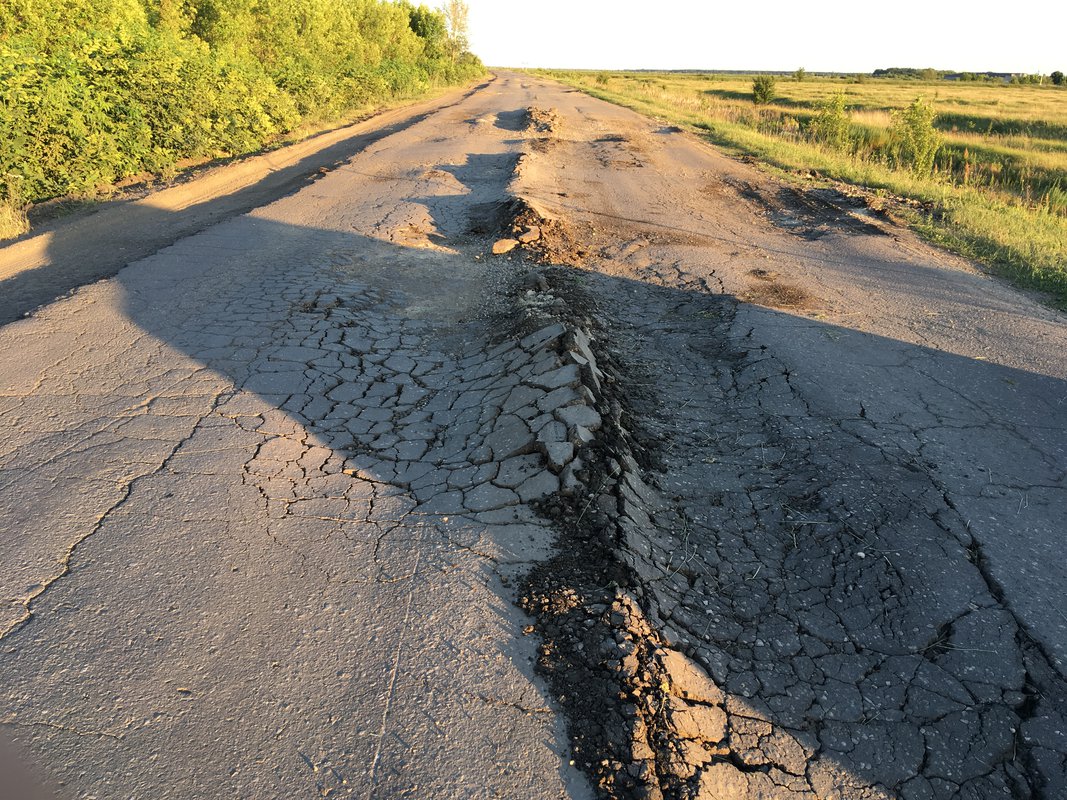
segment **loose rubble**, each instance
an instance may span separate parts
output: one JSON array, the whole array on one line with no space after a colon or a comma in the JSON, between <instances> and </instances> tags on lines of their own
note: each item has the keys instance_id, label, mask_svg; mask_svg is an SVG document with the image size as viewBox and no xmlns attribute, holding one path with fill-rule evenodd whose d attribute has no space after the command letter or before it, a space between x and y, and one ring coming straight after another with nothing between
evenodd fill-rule
<instances>
[{"instance_id":1,"label":"loose rubble","mask_svg":"<svg viewBox=\"0 0 1067 800\"><path fill-rule=\"evenodd\" d=\"M1067 786L1066 748L1056 753L1037 744L1039 732L1062 723L1067 705L1063 682L998 599L959 520L936 488L866 445L852 442L844 448L925 506L879 494L876 484L851 485L852 463L832 467L817 454L841 446L830 427L821 442L788 433L794 418L768 412L802 408L769 354L730 340L731 304L724 298L649 287L611 310L593 301L598 281L588 272L580 283L566 270L546 269L548 295L568 298L557 310L574 330L565 359L580 365L589 405L564 409L563 418L595 414L600 426L564 473L560 494L538 504L560 529L559 554L530 573L521 603L539 622L541 669L568 718L575 760L590 775L601 796L609 798L855 798L864 800L1019 797L1052 798ZM936 594L937 574L970 570L963 595ZM546 260L574 246L541 240L537 251ZM639 333L647 321L683 319L648 338ZM656 385L657 398L641 391L640 384Z\"/></svg>"}]
</instances>

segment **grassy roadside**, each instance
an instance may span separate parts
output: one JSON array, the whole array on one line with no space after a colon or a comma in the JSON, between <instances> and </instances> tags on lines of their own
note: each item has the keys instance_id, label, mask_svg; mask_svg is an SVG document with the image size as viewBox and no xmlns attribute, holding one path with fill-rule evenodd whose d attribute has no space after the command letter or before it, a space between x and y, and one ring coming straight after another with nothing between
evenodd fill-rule
<instances>
[{"instance_id":1,"label":"grassy roadside","mask_svg":"<svg viewBox=\"0 0 1067 800\"><path fill-rule=\"evenodd\" d=\"M730 152L752 156L786 173L811 174L861 187L892 205L895 198L904 198L913 204L897 204L908 221L928 240L981 263L1018 286L1047 293L1053 305L1067 309L1067 209L1062 198L1067 185L1067 92L1031 87L983 87L962 97L958 87L889 81L846 87L854 140L869 142L885 135L893 102L907 103L904 97L937 93L935 108L968 108L966 129L949 128L936 170L927 177L895 166L862 146L845 153L822 146L805 136L805 127L823 99L842 88L842 81L814 80L779 85L784 96L768 107L755 108L748 98L751 78L689 75L537 71L539 75L555 79L590 95L687 128ZM951 160L962 151L968 160L961 165Z\"/></svg>"},{"instance_id":2,"label":"grassy roadside","mask_svg":"<svg viewBox=\"0 0 1067 800\"><path fill-rule=\"evenodd\" d=\"M127 177L112 184L100 187L91 195L73 195L54 198L30 205L21 212L22 220L12 220L10 232L32 233L34 228L54 220L94 211L102 205L116 201L136 200L162 189L196 179L211 170L267 154L373 119L382 114L432 100L454 92L468 91L487 78L487 74L461 85L439 86L347 112L339 117L305 121L291 131L278 135L256 150L222 157L206 157L185 159L164 172L145 172ZM20 236L3 236L7 207L0 202L0 249ZM16 225L26 225L24 229L16 229Z\"/></svg>"},{"instance_id":3,"label":"grassy roadside","mask_svg":"<svg viewBox=\"0 0 1067 800\"><path fill-rule=\"evenodd\" d=\"M342 119L352 112L429 95L435 88L462 84L486 72L483 66L448 29L444 12L393 0L291 0L221 3L216 0L8 0L0 4L0 238L15 236L26 230L28 206L57 198L94 198L143 175L174 176L182 165L259 152L305 125Z\"/></svg>"}]
</instances>

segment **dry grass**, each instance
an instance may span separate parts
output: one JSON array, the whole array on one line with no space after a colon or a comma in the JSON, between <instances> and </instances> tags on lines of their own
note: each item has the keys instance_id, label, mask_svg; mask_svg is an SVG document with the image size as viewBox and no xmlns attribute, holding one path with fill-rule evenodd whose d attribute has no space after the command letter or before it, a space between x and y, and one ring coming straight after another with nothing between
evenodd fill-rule
<instances>
[{"instance_id":1,"label":"dry grass","mask_svg":"<svg viewBox=\"0 0 1067 800\"><path fill-rule=\"evenodd\" d=\"M29 230L29 221L24 209L15 207L4 201L0 201L0 240L15 238Z\"/></svg>"}]
</instances>

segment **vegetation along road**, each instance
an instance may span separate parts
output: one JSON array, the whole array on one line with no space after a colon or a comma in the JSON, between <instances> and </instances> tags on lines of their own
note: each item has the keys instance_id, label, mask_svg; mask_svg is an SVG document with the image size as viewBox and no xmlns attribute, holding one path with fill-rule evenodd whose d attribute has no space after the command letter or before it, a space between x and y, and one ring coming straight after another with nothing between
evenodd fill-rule
<instances>
[{"instance_id":1,"label":"vegetation along road","mask_svg":"<svg viewBox=\"0 0 1067 800\"><path fill-rule=\"evenodd\" d=\"M770 798L807 799L1060 798L1067 795L1067 563L1062 556L1067 497L1067 327L1063 315L923 241L908 229L828 187L786 184L676 128L543 78L507 73L354 132L349 151L303 152L293 163L319 178L267 187L251 201L146 202L134 242L109 210L75 220L103 271L91 275L60 220L26 256L28 238L0 252L0 286L33 272L51 276L35 311L0 328L0 514L0 733L70 797ZM106 252L109 232L130 245L129 255Z\"/></svg>"}]
</instances>

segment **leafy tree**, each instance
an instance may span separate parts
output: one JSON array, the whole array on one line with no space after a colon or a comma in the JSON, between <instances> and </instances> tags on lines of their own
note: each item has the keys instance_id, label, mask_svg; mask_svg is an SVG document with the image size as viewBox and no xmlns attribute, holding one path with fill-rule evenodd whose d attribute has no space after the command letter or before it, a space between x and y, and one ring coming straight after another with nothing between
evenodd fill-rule
<instances>
[{"instance_id":1,"label":"leafy tree","mask_svg":"<svg viewBox=\"0 0 1067 800\"><path fill-rule=\"evenodd\" d=\"M806 70L802 67L796 70L793 75L795 82L802 82L806 79L807 75Z\"/></svg>"},{"instance_id":2,"label":"leafy tree","mask_svg":"<svg viewBox=\"0 0 1067 800\"><path fill-rule=\"evenodd\" d=\"M468 52L469 44L469 7L465 0L446 0L444 7L444 12L449 33L450 53L454 62L462 53Z\"/></svg>"},{"instance_id":3,"label":"leafy tree","mask_svg":"<svg viewBox=\"0 0 1067 800\"><path fill-rule=\"evenodd\" d=\"M1058 70L1052 72L1050 76L1050 80L1054 85L1059 86L1064 85L1065 81L1064 73Z\"/></svg>"},{"instance_id":4,"label":"leafy tree","mask_svg":"<svg viewBox=\"0 0 1067 800\"><path fill-rule=\"evenodd\" d=\"M409 6L409 24L413 32L423 41L426 54L429 58L440 58L447 53L448 28L446 19L443 12L429 9L424 4L417 7Z\"/></svg>"},{"instance_id":5,"label":"leafy tree","mask_svg":"<svg viewBox=\"0 0 1067 800\"><path fill-rule=\"evenodd\" d=\"M754 104L759 105L763 105L771 103L776 95L776 82L773 76L767 75L760 75L755 77L752 83L753 99Z\"/></svg>"},{"instance_id":6,"label":"leafy tree","mask_svg":"<svg viewBox=\"0 0 1067 800\"><path fill-rule=\"evenodd\" d=\"M387 0L0 0L0 226L11 232L24 204L64 194L91 194L119 178L147 170L167 174L179 160L245 152L257 148L308 118L332 118L352 109L420 92L432 85L461 82L484 72L480 62L467 52L451 52L450 34L466 41L466 15L449 29L441 12Z\"/></svg>"}]
</instances>

